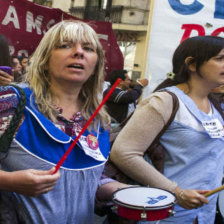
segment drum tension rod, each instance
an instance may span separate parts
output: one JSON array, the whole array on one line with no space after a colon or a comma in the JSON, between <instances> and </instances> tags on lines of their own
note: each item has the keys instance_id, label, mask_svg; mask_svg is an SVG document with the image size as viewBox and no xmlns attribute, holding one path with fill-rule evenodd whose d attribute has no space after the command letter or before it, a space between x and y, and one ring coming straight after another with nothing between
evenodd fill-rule
<instances>
[{"instance_id":1,"label":"drum tension rod","mask_svg":"<svg viewBox=\"0 0 224 224\"><path fill-rule=\"evenodd\" d=\"M113 205L111 208L112 212L116 213L117 215L118 206L117 205Z\"/></svg>"},{"instance_id":2,"label":"drum tension rod","mask_svg":"<svg viewBox=\"0 0 224 224\"><path fill-rule=\"evenodd\" d=\"M141 212L141 217L142 221L146 221L147 219L147 214L145 209L145 205L144 208L144 209L142 213Z\"/></svg>"},{"instance_id":3,"label":"drum tension rod","mask_svg":"<svg viewBox=\"0 0 224 224\"><path fill-rule=\"evenodd\" d=\"M169 216L170 218L170 216L174 216L175 213L177 213L173 210L168 210Z\"/></svg>"}]
</instances>

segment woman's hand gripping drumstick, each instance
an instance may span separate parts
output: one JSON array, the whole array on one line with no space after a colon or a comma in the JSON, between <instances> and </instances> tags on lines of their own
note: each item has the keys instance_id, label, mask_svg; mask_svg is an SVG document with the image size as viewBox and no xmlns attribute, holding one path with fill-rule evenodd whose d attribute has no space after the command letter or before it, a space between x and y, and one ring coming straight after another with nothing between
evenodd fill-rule
<instances>
[{"instance_id":1,"label":"woman's hand gripping drumstick","mask_svg":"<svg viewBox=\"0 0 224 224\"><path fill-rule=\"evenodd\" d=\"M213 194L218 192L224 190L224 185L221 186L210 191L206 190L196 190L184 189L184 190L178 187L175 189L175 193L177 197L179 205L187 209L199 208L200 207L205 203L207 204L209 202L207 199L205 200L206 197L213 195Z\"/></svg>"},{"instance_id":2,"label":"woman's hand gripping drumstick","mask_svg":"<svg viewBox=\"0 0 224 224\"><path fill-rule=\"evenodd\" d=\"M207 204L210 202L205 198L204 194L208 192L208 190L202 190L188 189L184 189L177 187L176 187L174 191L175 194L177 198L177 203L182 207L186 209L196 209L202 206L204 205L202 204Z\"/></svg>"}]
</instances>

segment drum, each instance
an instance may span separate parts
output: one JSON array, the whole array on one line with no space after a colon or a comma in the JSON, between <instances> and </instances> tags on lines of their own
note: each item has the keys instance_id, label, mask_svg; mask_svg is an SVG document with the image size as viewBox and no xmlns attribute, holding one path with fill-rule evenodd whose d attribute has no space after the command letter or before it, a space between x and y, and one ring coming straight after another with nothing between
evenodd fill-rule
<instances>
[{"instance_id":1,"label":"drum","mask_svg":"<svg viewBox=\"0 0 224 224\"><path fill-rule=\"evenodd\" d=\"M224 191L220 191L219 194L217 204L217 212L216 217L215 224L223 224L224 222Z\"/></svg>"},{"instance_id":2,"label":"drum","mask_svg":"<svg viewBox=\"0 0 224 224\"><path fill-rule=\"evenodd\" d=\"M161 220L167 218L175 213L173 209L176 202L176 198L174 194L170 192L161 189L145 187L131 187L118 190L113 194L113 201L115 205L115 209L119 216L132 220L141 221L139 220L146 221L152 221Z\"/></svg>"}]
</instances>

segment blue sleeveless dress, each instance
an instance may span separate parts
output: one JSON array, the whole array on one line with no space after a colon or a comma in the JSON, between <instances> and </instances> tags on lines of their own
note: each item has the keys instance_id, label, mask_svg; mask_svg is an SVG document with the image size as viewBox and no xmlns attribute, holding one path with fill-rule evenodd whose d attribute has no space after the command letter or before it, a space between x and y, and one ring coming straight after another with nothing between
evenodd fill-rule
<instances>
[{"instance_id":1,"label":"blue sleeveless dress","mask_svg":"<svg viewBox=\"0 0 224 224\"><path fill-rule=\"evenodd\" d=\"M222 117L212 104L212 115L207 114L200 110L198 108L191 98L178 88L174 86L165 89L173 92L178 98L187 112L186 114L180 113L180 107L174 120L160 139L161 144L165 147L166 151L164 175L171 180L177 183L179 187L186 189L200 189L211 190L221 186L223 176L224 162L224 137L212 138L201 125L205 122L211 123L212 120L218 119L223 128L224 123ZM175 207L176 214L172 217L159 221L160 224L174 223L177 224L192 224L194 219L198 216L198 224L214 224L216 208L216 202L218 194L214 194L208 198L209 204L205 205L198 209L187 210L177 205ZM186 123L181 120L186 120L186 116L190 116L194 123L200 127L199 131L191 122ZM156 222L138 222L141 223L158 223Z\"/></svg>"},{"instance_id":2,"label":"blue sleeveless dress","mask_svg":"<svg viewBox=\"0 0 224 224\"><path fill-rule=\"evenodd\" d=\"M16 197L21 204L28 215L28 223L41 224L51 223L64 224L81 224L93 222L95 193L97 189L102 172L110 150L108 131L104 130L99 126L98 131L86 131L72 150L67 159L59 170L61 175L54 189L46 194L39 195L38 197L28 197L15 193ZM34 169L47 170L55 166L66 151L76 136L70 137L59 129L49 120L38 111L32 96L32 92L29 88L25 88L27 99L27 103L25 111L25 119L18 131L9 149L8 156L1 163L2 169L9 172L14 171L28 169ZM100 156L91 156L91 150L96 150L96 148L87 148L86 140L89 134L99 141L97 149ZM13 88L18 97L19 97L17 90ZM1 157L4 156L1 152Z\"/></svg>"}]
</instances>

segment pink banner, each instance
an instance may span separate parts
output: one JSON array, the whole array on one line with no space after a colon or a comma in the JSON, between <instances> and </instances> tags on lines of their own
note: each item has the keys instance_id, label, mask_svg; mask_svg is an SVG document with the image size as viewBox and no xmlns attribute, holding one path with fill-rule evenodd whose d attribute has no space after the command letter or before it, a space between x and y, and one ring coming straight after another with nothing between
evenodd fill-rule
<instances>
[{"instance_id":1,"label":"pink banner","mask_svg":"<svg viewBox=\"0 0 224 224\"><path fill-rule=\"evenodd\" d=\"M0 33L6 36L9 42L10 46L10 51L12 55L31 55L37 46L46 31L53 25L62 20L69 19L78 19L58 9L54 9L35 4L26 0L0 0ZM113 32L111 23L105 22L94 21L84 21L89 23L99 36L101 42L105 51L106 60L105 71L107 75L115 69L122 69L124 63L122 54L117 43L116 38Z\"/></svg>"}]
</instances>

